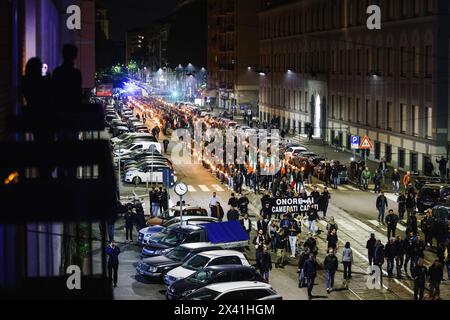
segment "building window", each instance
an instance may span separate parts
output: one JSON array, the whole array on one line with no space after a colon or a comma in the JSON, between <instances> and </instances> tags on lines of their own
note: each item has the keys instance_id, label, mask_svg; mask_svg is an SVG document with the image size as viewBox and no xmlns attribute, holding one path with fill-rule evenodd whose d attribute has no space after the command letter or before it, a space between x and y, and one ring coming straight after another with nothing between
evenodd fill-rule
<instances>
[{"instance_id":1,"label":"building window","mask_svg":"<svg viewBox=\"0 0 450 320\"><path fill-rule=\"evenodd\" d=\"M433 1L435 0L426 0L427 2L427 12L428 14L432 14L433 12Z\"/></svg>"},{"instance_id":2,"label":"building window","mask_svg":"<svg viewBox=\"0 0 450 320\"><path fill-rule=\"evenodd\" d=\"M387 144L385 146L385 159L387 163L391 163L392 161L392 146Z\"/></svg>"},{"instance_id":3,"label":"building window","mask_svg":"<svg viewBox=\"0 0 450 320\"><path fill-rule=\"evenodd\" d=\"M394 50L391 48L387 48L387 70L388 76L392 76L393 75L394 63Z\"/></svg>"},{"instance_id":4,"label":"building window","mask_svg":"<svg viewBox=\"0 0 450 320\"><path fill-rule=\"evenodd\" d=\"M398 164L399 168L405 168L405 150L399 148L398 151Z\"/></svg>"},{"instance_id":5,"label":"building window","mask_svg":"<svg viewBox=\"0 0 450 320\"><path fill-rule=\"evenodd\" d=\"M401 77L406 77L408 62L408 55L407 51L405 47L401 47L400 50L400 63L401 71L400 69Z\"/></svg>"},{"instance_id":6,"label":"building window","mask_svg":"<svg viewBox=\"0 0 450 320\"><path fill-rule=\"evenodd\" d=\"M337 67L336 51L333 50L332 53L332 72L335 73L336 73Z\"/></svg>"},{"instance_id":7,"label":"building window","mask_svg":"<svg viewBox=\"0 0 450 320\"><path fill-rule=\"evenodd\" d=\"M422 1L423 0L414 0L413 2L414 8L413 8L414 10L413 11L415 16L416 16L420 15L420 11L421 11L420 5Z\"/></svg>"},{"instance_id":8,"label":"building window","mask_svg":"<svg viewBox=\"0 0 450 320\"><path fill-rule=\"evenodd\" d=\"M401 104L400 107L400 121L401 127L400 129L401 133L405 134L407 132L408 116L408 112L407 107L405 104Z\"/></svg>"},{"instance_id":9,"label":"building window","mask_svg":"<svg viewBox=\"0 0 450 320\"><path fill-rule=\"evenodd\" d=\"M343 74L344 72L344 51L342 50L340 50L339 55L339 66L340 74Z\"/></svg>"},{"instance_id":10,"label":"building window","mask_svg":"<svg viewBox=\"0 0 450 320\"><path fill-rule=\"evenodd\" d=\"M331 118L333 118L334 120L335 116L335 97L333 94L331 97L331 111L330 109Z\"/></svg>"},{"instance_id":11,"label":"building window","mask_svg":"<svg viewBox=\"0 0 450 320\"><path fill-rule=\"evenodd\" d=\"M406 0L402 0L400 1L401 17L403 18L407 17L408 11L407 13L408 9L407 11L408 1Z\"/></svg>"},{"instance_id":12,"label":"building window","mask_svg":"<svg viewBox=\"0 0 450 320\"><path fill-rule=\"evenodd\" d=\"M398 0L389 0L389 18L390 20L394 19L394 12L395 12L394 8L395 2Z\"/></svg>"},{"instance_id":13,"label":"building window","mask_svg":"<svg viewBox=\"0 0 450 320\"><path fill-rule=\"evenodd\" d=\"M305 91L305 110L304 110L307 114L308 112L308 107L309 109L308 101L309 103L308 98L308 91Z\"/></svg>"},{"instance_id":14,"label":"building window","mask_svg":"<svg viewBox=\"0 0 450 320\"><path fill-rule=\"evenodd\" d=\"M343 97L341 96L339 96L339 119L341 120L345 119L343 117Z\"/></svg>"},{"instance_id":15,"label":"building window","mask_svg":"<svg viewBox=\"0 0 450 320\"><path fill-rule=\"evenodd\" d=\"M417 172L418 170L418 153L414 152L411 152L410 155L410 171L413 172Z\"/></svg>"},{"instance_id":16,"label":"building window","mask_svg":"<svg viewBox=\"0 0 450 320\"><path fill-rule=\"evenodd\" d=\"M382 48L377 48L376 51L376 71L380 74L383 68L383 64L382 61L383 57L382 52Z\"/></svg>"},{"instance_id":17,"label":"building window","mask_svg":"<svg viewBox=\"0 0 450 320\"><path fill-rule=\"evenodd\" d=\"M392 131L393 129L393 106L392 102L387 102L386 118L386 128L388 131Z\"/></svg>"},{"instance_id":18,"label":"building window","mask_svg":"<svg viewBox=\"0 0 450 320\"><path fill-rule=\"evenodd\" d=\"M370 126L370 120L371 116L370 107L370 100L368 99L366 99L365 112L365 124L368 126Z\"/></svg>"},{"instance_id":19,"label":"building window","mask_svg":"<svg viewBox=\"0 0 450 320\"><path fill-rule=\"evenodd\" d=\"M377 128L381 128L382 126L382 111L380 105L380 101L377 100L376 103L375 108L376 108L375 112L376 122L376 126Z\"/></svg>"},{"instance_id":20,"label":"building window","mask_svg":"<svg viewBox=\"0 0 450 320\"><path fill-rule=\"evenodd\" d=\"M432 131L433 125L432 112L432 108L428 107L426 107L425 110L425 122L424 120L425 126L425 130L426 138L428 139L432 139Z\"/></svg>"},{"instance_id":21,"label":"building window","mask_svg":"<svg viewBox=\"0 0 450 320\"><path fill-rule=\"evenodd\" d=\"M347 111L346 120L350 122L354 122L353 116L352 99L351 97L348 97Z\"/></svg>"},{"instance_id":22,"label":"building window","mask_svg":"<svg viewBox=\"0 0 450 320\"><path fill-rule=\"evenodd\" d=\"M356 57L356 61L357 73L359 76L361 73L361 50L359 49L357 49Z\"/></svg>"},{"instance_id":23,"label":"building window","mask_svg":"<svg viewBox=\"0 0 450 320\"><path fill-rule=\"evenodd\" d=\"M359 124L361 122L360 119L361 113L360 109L361 107L360 98L357 98L356 101L356 122Z\"/></svg>"},{"instance_id":24,"label":"building window","mask_svg":"<svg viewBox=\"0 0 450 320\"><path fill-rule=\"evenodd\" d=\"M413 63L414 67L413 72L414 77L419 77L420 71L420 52L418 47L413 47Z\"/></svg>"},{"instance_id":25,"label":"building window","mask_svg":"<svg viewBox=\"0 0 450 320\"><path fill-rule=\"evenodd\" d=\"M430 78L432 77L433 69L433 61L432 50L432 46L426 46L425 49L425 77Z\"/></svg>"},{"instance_id":26,"label":"building window","mask_svg":"<svg viewBox=\"0 0 450 320\"><path fill-rule=\"evenodd\" d=\"M376 160L380 160L381 156L381 146L380 142L376 141L374 144L374 154L375 152L374 156Z\"/></svg>"},{"instance_id":27,"label":"building window","mask_svg":"<svg viewBox=\"0 0 450 320\"><path fill-rule=\"evenodd\" d=\"M350 50L347 50L347 65L348 75L351 75L352 73L352 66L353 64L352 57L353 59L352 50L348 49Z\"/></svg>"},{"instance_id":28,"label":"building window","mask_svg":"<svg viewBox=\"0 0 450 320\"><path fill-rule=\"evenodd\" d=\"M413 130L413 135L415 136L419 136L419 132L420 128L419 127L420 111L419 106L413 106L412 114L413 120L412 118Z\"/></svg>"},{"instance_id":29,"label":"building window","mask_svg":"<svg viewBox=\"0 0 450 320\"><path fill-rule=\"evenodd\" d=\"M370 48L367 48L366 51L366 66L367 74L369 74L372 70L372 52Z\"/></svg>"}]
</instances>

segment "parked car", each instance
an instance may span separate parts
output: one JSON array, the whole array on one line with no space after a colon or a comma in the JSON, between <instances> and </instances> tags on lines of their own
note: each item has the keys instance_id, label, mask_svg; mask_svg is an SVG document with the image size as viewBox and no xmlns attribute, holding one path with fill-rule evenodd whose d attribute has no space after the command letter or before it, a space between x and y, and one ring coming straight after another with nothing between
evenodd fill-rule
<instances>
[{"instance_id":1,"label":"parked car","mask_svg":"<svg viewBox=\"0 0 450 320\"><path fill-rule=\"evenodd\" d=\"M115 138L111 139L111 144L114 145L118 144L119 143L124 143L133 139L146 138L152 141L157 142L158 142L157 139L150 134L148 133L128 133L119 136Z\"/></svg>"},{"instance_id":2,"label":"parked car","mask_svg":"<svg viewBox=\"0 0 450 320\"><path fill-rule=\"evenodd\" d=\"M142 250L141 257L149 257L161 254L163 251L176 246L187 243L204 242L210 242L213 244L225 249L240 249L245 248L248 244L249 237L239 222L234 221L232 222L206 223L201 225L192 225L188 224L179 225L175 228L171 228L163 238L157 242L146 245Z\"/></svg>"},{"instance_id":3,"label":"parked car","mask_svg":"<svg viewBox=\"0 0 450 320\"><path fill-rule=\"evenodd\" d=\"M171 286L174 282L179 280L184 279L197 272L209 266L222 265L239 265L250 266L250 265L243 253L237 251L231 250L218 250L216 251L202 252L192 257L180 266L168 272L164 278L164 281L167 286Z\"/></svg>"},{"instance_id":4,"label":"parked car","mask_svg":"<svg viewBox=\"0 0 450 320\"><path fill-rule=\"evenodd\" d=\"M190 243L188 244L184 244L169 250L166 254L160 256L156 256L140 260L136 268L137 274L149 279L157 281L163 281L164 276L171 270L182 265L182 264L193 256L201 252L221 249L208 243Z\"/></svg>"},{"instance_id":5,"label":"parked car","mask_svg":"<svg viewBox=\"0 0 450 320\"><path fill-rule=\"evenodd\" d=\"M125 172L124 179L124 183L132 183L136 185L143 183L154 183L159 184L163 183L164 173L167 170L169 174L173 174L173 169L167 165L161 164L156 164L154 165L147 165L146 167L138 168L133 168ZM176 179L176 177L173 178Z\"/></svg>"},{"instance_id":6,"label":"parked car","mask_svg":"<svg viewBox=\"0 0 450 320\"><path fill-rule=\"evenodd\" d=\"M226 300L230 301L237 300L245 300L249 301L256 300L282 300L282 297L273 289L271 285L263 282L249 281L241 281L239 282L229 282L209 285L198 290L189 295L185 296L182 300Z\"/></svg>"},{"instance_id":7,"label":"parked car","mask_svg":"<svg viewBox=\"0 0 450 320\"><path fill-rule=\"evenodd\" d=\"M175 206L165 211L161 214L148 220L148 225L152 226L161 225L175 217L179 217L181 212L181 208L179 206ZM198 217L208 217L208 212L204 208L196 206L183 206L183 215L187 216Z\"/></svg>"},{"instance_id":8,"label":"parked car","mask_svg":"<svg viewBox=\"0 0 450 320\"><path fill-rule=\"evenodd\" d=\"M289 160L290 158L294 157L301 152L307 152L308 150L304 147L298 146L294 146L296 147L291 147L287 148L285 154L285 158Z\"/></svg>"},{"instance_id":9,"label":"parked car","mask_svg":"<svg viewBox=\"0 0 450 320\"><path fill-rule=\"evenodd\" d=\"M179 216L178 216L168 220L164 221L161 225L155 225L144 228L139 231L138 236L138 244L143 245L148 244L154 234L163 232L173 225L180 223L181 220ZM206 216L191 216L183 214L183 221L187 223L195 221L201 221L206 223L211 222L218 222L217 218Z\"/></svg>"},{"instance_id":10,"label":"parked car","mask_svg":"<svg viewBox=\"0 0 450 320\"><path fill-rule=\"evenodd\" d=\"M440 204L446 204L450 203L450 185L446 184L425 184L418 192L417 204L417 208L420 213L422 213L428 209L436 206Z\"/></svg>"},{"instance_id":11,"label":"parked car","mask_svg":"<svg viewBox=\"0 0 450 320\"><path fill-rule=\"evenodd\" d=\"M250 266L238 265L215 265L213 266L209 266L199 271L184 279L180 279L169 286L166 292L166 298L169 300L178 300L192 293L201 288L212 284L219 283L243 281L252 281L265 282L260 273Z\"/></svg>"},{"instance_id":12,"label":"parked car","mask_svg":"<svg viewBox=\"0 0 450 320\"><path fill-rule=\"evenodd\" d=\"M156 151L157 150L160 154L161 152L161 145L150 140L144 139L134 139L134 140L126 144L114 147L114 155L117 156L123 156L127 154L140 149L145 150L149 150L150 146L154 146Z\"/></svg>"}]
</instances>

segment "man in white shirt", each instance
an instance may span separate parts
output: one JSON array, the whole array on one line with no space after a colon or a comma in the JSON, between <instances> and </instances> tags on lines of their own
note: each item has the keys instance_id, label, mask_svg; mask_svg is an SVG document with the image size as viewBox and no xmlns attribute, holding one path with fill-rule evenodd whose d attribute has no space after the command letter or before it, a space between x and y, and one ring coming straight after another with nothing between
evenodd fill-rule
<instances>
[{"instance_id":1,"label":"man in white shirt","mask_svg":"<svg viewBox=\"0 0 450 320\"><path fill-rule=\"evenodd\" d=\"M214 192L212 197L210 198L209 202L209 206L211 210L211 216L214 217L216 216L217 212L217 205L218 201L216 196L216 192Z\"/></svg>"}]
</instances>

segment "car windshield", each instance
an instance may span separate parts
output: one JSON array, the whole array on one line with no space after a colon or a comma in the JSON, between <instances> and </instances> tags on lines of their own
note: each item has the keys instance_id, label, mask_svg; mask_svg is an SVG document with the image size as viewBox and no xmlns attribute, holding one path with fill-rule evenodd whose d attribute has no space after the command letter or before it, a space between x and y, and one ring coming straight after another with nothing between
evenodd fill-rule
<instances>
[{"instance_id":1,"label":"car windshield","mask_svg":"<svg viewBox=\"0 0 450 320\"><path fill-rule=\"evenodd\" d=\"M183 264L183 267L190 270L197 271L198 271L204 268L209 261L209 258L201 255L196 255Z\"/></svg>"},{"instance_id":2,"label":"car windshield","mask_svg":"<svg viewBox=\"0 0 450 320\"><path fill-rule=\"evenodd\" d=\"M189 277L188 276L188 281L195 283L200 283L205 284L207 283L214 277L218 274L218 271L208 270L201 270L194 274Z\"/></svg>"},{"instance_id":3,"label":"car windshield","mask_svg":"<svg viewBox=\"0 0 450 320\"><path fill-rule=\"evenodd\" d=\"M439 196L439 189L423 188L422 188L420 192L420 196L422 197L433 198L438 198Z\"/></svg>"},{"instance_id":4,"label":"car windshield","mask_svg":"<svg viewBox=\"0 0 450 320\"><path fill-rule=\"evenodd\" d=\"M186 238L186 234L178 232L173 231L169 231L163 238L158 241L158 243L169 247L173 247L177 246L182 243L185 238Z\"/></svg>"},{"instance_id":5,"label":"car windshield","mask_svg":"<svg viewBox=\"0 0 450 320\"><path fill-rule=\"evenodd\" d=\"M177 247L169 252L167 255L168 258L178 261L183 261L185 257L189 254L189 250L185 249L186 248Z\"/></svg>"},{"instance_id":6,"label":"car windshield","mask_svg":"<svg viewBox=\"0 0 450 320\"><path fill-rule=\"evenodd\" d=\"M219 292L206 288L202 288L189 295L184 298L184 300L214 300L219 294Z\"/></svg>"},{"instance_id":7,"label":"car windshield","mask_svg":"<svg viewBox=\"0 0 450 320\"><path fill-rule=\"evenodd\" d=\"M119 135L117 138L120 140L124 140L128 138L129 136L129 134L127 133L126 133Z\"/></svg>"}]
</instances>

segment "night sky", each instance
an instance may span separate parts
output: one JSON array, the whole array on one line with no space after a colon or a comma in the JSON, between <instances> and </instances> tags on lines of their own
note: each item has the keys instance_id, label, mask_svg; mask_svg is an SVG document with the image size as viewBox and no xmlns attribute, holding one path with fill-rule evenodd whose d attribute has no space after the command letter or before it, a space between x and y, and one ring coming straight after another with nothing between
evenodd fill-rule
<instances>
[{"instance_id":1,"label":"night sky","mask_svg":"<svg viewBox=\"0 0 450 320\"><path fill-rule=\"evenodd\" d=\"M171 13L175 6L175 0L96 0L97 4L108 9L109 10L110 24L110 31L112 40L117 41L124 41L126 31L133 28L144 27L150 25L151 21L164 17Z\"/></svg>"}]
</instances>

